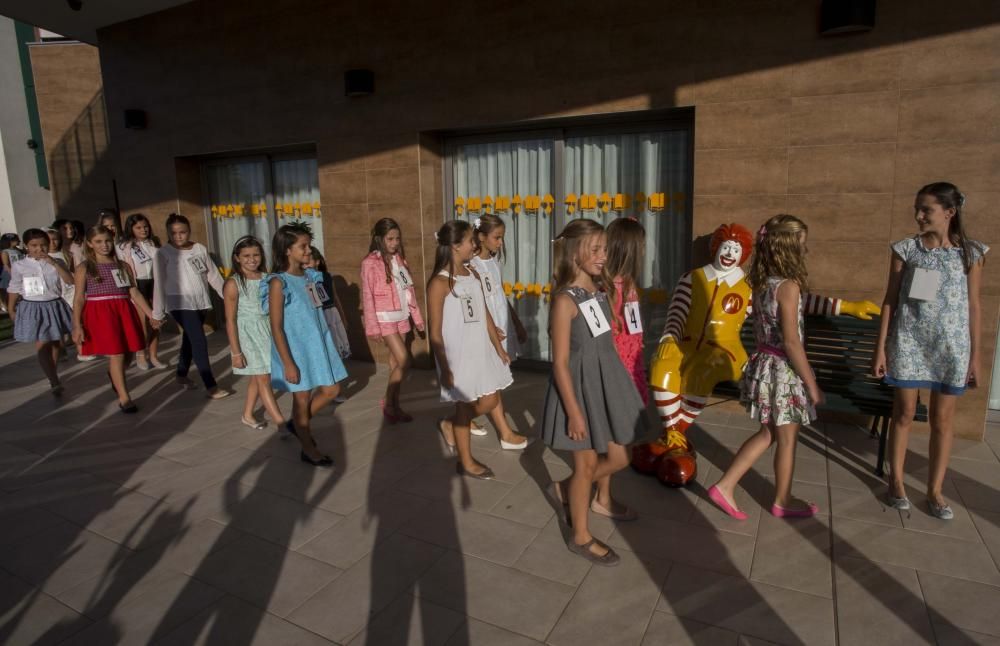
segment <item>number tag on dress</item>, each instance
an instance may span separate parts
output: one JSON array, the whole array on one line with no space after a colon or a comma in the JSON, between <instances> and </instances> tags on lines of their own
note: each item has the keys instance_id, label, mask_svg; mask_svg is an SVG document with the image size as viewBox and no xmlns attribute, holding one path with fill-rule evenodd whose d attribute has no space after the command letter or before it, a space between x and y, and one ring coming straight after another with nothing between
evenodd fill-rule
<instances>
[{"instance_id":1,"label":"number tag on dress","mask_svg":"<svg viewBox=\"0 0 1000 646\"><path fill-rule=\"evenodd\" d=\"M25 276L23 279L23 290L25 296L43 296L45 289L44 278L40 276Z\"/></svg>"},{"instance_id":2,"label":"number tag on dress","mask_svg":"<svg viewBox=\"0 0 1000 646\"><path fill-rule=\"evenodd\" d=\"M910 299L928 302L932 302L937 299L937 295L941 280L941 273L936 270L929 270L918 267L914 269L913 277L908 295Z\"/></svg>"},{"instance_id":3,"label":"number tag on dress","mask_svg":"<svg viewBox=\"0 0 1000 646\"><path fill-rule=\"evenodd\" d=\"M320 300L324 304L330 300L329 294L327 293L323 284L321 283L313 283L315 290L317 296Z\"/></svg>"},{"instance_id":4,"label":"number tag on dress","mask_svg":"<svg viewBox=\"0 0 1000 646\"><path fill-rule=\"evenodd\" d=\"M132 248L132 254L134 259L137 263L141 264L149 262L152 258L141 248L143 247L137 245Z\"/></svg>"},{"instance_id":5,"label":"number tag on dress","mask_svg":"<svg viewBox=\"0 0 1000 646\"><path fill-rule=\"evenodd\" d=\"M122 288L126 288L131 287L131 283L128 277L125 272L120 269L113 269L111 273L116 287Z\"/></svg>"},{"instance_id":6,"label":"number tag on dress","mask_svg":"<svg viewBox=\"0 0 1000 646\"><path fill-rule=\"evenodd\" d=\"M482 282L486 292L488 293L492 293L492 284L489 275L484 274Z\"/></svg>"},{"instance_id":7,"label":"number tag on dress","mask_svg":"<svg viewBox=\"0 0 1000 646\"><path fill-rule=\"evenodd\" d=\"M401 266L399 268L398 275L399 281L402 288L407 289L413 285L412 279L408 271L405 267Z\"/></svg>"},{"instance_id":8,"label":"number tag on dress","mask_svg":"<svg viewBox=\"0 0 1000 646\"><path fill-rule=\"evenodd\" d=\"M610 330L610 326L598 301L595 297L580 303L578 307L583 315L593 336L596 337L602 335Z\"/></svg>"},{"instance_id":9,"label":"number tag on dress","mask_svg":"<svg viewBox=\"0 0 1000 646\"><path fill-rule=\"evenodd\" d=\"M475 307L475 299L471 296L460 296L461 307L465 324L466 323L476 323L480 321L479 315Z\"/></svg>"},{"instance_id":10,"label":"number tag on dress","mask_svg":"<svg viewBox=\"0 0 1000 646\"><path fill-rule=\"evenodd\" d=\"M320 296L319 290L320 286L315 283L307 282L305 288L314 307L319 308L323 306L323 300Z\"/></svg>"},{"instance_id":11,"label":"number tag on dress","mask_svg":"<svg viewBox=\"0 0 1000 646\"><path fill-rule=\"evenodd\" d=\"M639 304L637 301L629 301L624 304L624 315L629 335L642 334L643 330Z\"/></svg>"},{"instance_id":12,"label":"number tag on dress","mask_svg":"<svg viewBox=\"0 0 1000 646\"><path fill-rule=\"evenodd\" d=\"M207 273L208 269L206 263L199 257L195 256L188 259L190 266L197 272L202 274Z\"/></svg>"}]
</instances>

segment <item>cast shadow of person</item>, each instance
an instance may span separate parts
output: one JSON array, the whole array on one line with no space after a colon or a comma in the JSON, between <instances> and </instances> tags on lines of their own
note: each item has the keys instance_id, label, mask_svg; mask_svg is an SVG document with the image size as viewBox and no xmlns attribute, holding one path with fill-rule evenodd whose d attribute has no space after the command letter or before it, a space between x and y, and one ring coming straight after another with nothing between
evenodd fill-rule
<instances>
[{"instance_id":1,"label":"cast shadow of person","mask_svg":"<svg viewBox=\"0 0 1000 646\"><path fill-rule=\"evenodd\" d=\"M374 547L370 556L370 594L368 602L367 631L362 642L369 646L413 643L446 643L450 646L469 645L465 568L455 508L468 509L472 504L470 482L455 473L455 459L446 450L434 430L415 437L410 426L429 422L419 418L408 426L381 424L371 469L367 501L367 522L374 524Z\"/></svg>"},{"instance_id":2,"label":"cast shadow of person","mask_svg":"<svg viewBox=\"0 0 1000 646\"><path fill-rule=\"evenodd\" d=\"M252 643L277 588L288 550L294 542L296 529L310 519L316 510L314 504L326 497L350 467L345 460L338 461L332 469L316 468L300 463L296 455L300 448L294 438L288 437L276 442L266 442L253 452L227 479L224 485L223 508L227 524L202 561L191 574L186 585L163 614L151 638L152 643L167 635L185 621L185 635L205 634L205 643L247 644ZM245 550L237 556L231 551L225 567L231 571L244 570L252 573L240 591L229 590L256 607L249 613L243 604L218 603L190 620L189 608L203 596L204 587L199 581L209 581L218 576L218 565L212 557L217 550L247 536L247 533L264 540L254 542L263 546L265 542L281 547ZM334 419L335 429L313 427L317 443L326 452L340 456L344 455L343 434ZM281 497L290 499L290 504L283 504ZM281 450L288 455L275 455Z\"/></svg>"}]
</instances>

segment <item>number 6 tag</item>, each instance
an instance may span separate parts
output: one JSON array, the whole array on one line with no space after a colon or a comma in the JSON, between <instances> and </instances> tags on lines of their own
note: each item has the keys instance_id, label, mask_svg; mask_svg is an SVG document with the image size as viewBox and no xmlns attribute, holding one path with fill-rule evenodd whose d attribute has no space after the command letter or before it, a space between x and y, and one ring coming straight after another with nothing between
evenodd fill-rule
<instances>
[{"instance_id":1,"label":"number 6 tag","mask_svg":"<svg viewBox=\"0 0 1000 646\"><path fill-rule=\"evenodd\" d=\"M602 335L610 330L610 326L605 316L600 304L596 298L592 298L582 302L578 306L585 319L592 334L595 337Z\"/></svg>"},{"instance_id":2,"label":"number 6 tag","mask_svg":"<svg viewBox=\"0 0 1000 646\"><path fill-rule=\"evenodd\" d=\"M642 334L643 330L639 304L637 301L630 301L625 303L624 308L624 315L629 335Z\"/></svg>"}]
</instances>

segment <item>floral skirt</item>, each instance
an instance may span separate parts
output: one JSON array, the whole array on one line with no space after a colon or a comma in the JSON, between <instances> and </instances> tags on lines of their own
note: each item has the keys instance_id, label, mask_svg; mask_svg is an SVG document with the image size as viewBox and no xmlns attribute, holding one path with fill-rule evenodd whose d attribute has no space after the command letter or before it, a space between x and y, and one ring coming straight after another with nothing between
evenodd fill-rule
<instances>
[{"instance_id":1,"label":"floral skirt","mask_svg":"<svg viewBox=\"0 0 1000 646\"><path fill-rule=\"evenodd\" d=\"M749 359L744 368L740 383L741 402L752 418L763 424L772 424L776 426L795 423L805 425L817 418L814 406L809 400L804 384L787 360L781 357L762 352L756 352Z\"/></svg>"}]
</instances>

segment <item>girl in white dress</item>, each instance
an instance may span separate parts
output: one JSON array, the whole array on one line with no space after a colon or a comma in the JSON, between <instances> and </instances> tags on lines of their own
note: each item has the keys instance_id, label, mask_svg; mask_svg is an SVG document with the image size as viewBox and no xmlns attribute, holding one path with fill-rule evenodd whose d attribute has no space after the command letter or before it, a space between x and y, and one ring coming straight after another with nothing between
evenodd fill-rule
<instances>
[{"instance_id":1,"label":"girl in white dress","mask_svg":"<svg viewBox=\"0 0 1000 646\"><path fill-rule=\"evenodd\" d=\"M435 264L427 290L431 350L435 358L441 390L441 401L457 403L451 419L440 420L439 428L444 440L454 453L457 448L458 460L456 469L459 474L479 479L491 479L495 476L490 469L474 459L471 452L470 423L474 417L491 412L499 402L499 391L512 384L508 356L496 331L478 276L466 266L474 254L473 232L470 223L455 219L444 224L436 234L437 246Z\"/></svg>"},{"instance_id":2,"label":"girl in white dress","mask_svg":"<svg viewBox=\"0 0 1000 646\"><path fill-rule=\"evenodd\" d=\"M476 251L470 265L478 274L488 308L504 348L511 360L516 359L520 344L526 342L527 335L525 329L504 293L499 257L503 255L505 225L501 218L492 214L484 214L474 221L473 226ZM506 450L522 450L528 446L530 440L512 430L507 421L501 397L489 416L500 435L500 447Z\"/></svg>"}]
</instances>

